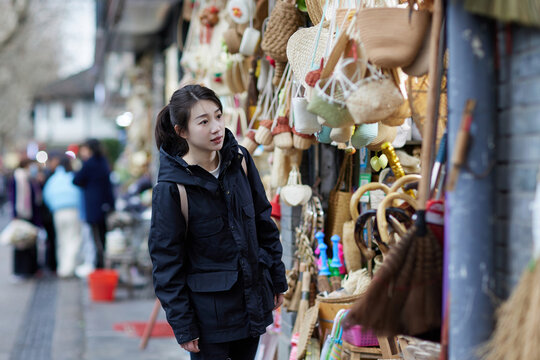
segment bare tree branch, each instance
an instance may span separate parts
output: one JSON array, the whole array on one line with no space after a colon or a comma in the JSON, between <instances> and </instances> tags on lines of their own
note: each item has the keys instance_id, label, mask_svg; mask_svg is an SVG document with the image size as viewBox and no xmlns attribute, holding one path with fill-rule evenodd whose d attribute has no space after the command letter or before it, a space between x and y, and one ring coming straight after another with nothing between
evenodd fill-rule
<instances>
[{"instance_id":1,"label":"bare tree branch","mask_svg":"<svg viewBox=\"0 0 540 360\"><path fill-rule=\"evenodd\" d=\"M19 32L18 29L24 26L27 19L29 4L30 0L12 0L10 4L3 3L0 7L0 12L4 15L0 15L5 19L8 18L8 22L3 22L3 29L0 27L0 49L8 45L12 42Z\"/></svg>"}]
</instances>

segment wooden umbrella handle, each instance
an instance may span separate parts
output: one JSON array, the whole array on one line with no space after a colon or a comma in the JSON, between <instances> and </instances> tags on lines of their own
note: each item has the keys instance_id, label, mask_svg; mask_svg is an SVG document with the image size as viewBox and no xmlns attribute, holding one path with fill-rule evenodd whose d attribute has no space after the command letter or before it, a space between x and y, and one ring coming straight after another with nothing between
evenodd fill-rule
<instances>
[{"instance_id":1,"label":"wooden umbrella handle","mask_svg":"<svg viewBox=\"0 0 540 360\"><path fill-rule=\"evenodd\" d=\"M365 192L373 190L381 190L385 192L385 194L389 194L391 192L389 187L384 184L376 182L372 182L362 186L355 191L351 199L350 204L350 211L352 219L357 219L359 215L358 208L358 204L361 197Z\"/></svg>"},{"instance_id":2,"label":"wooden umbrella handle","mask_svg":"<svg viewBox=\"0 0 540 360\"><path fill-rule=\"evenodd\" d=\"M398 179L394 182L390 188L390 193L396 192L403 186L406 184L415 182L420 180L422 176L415 174L409 174L411 175L406 175Z\"/></svg>"},{"instance_id":3,"label":"wooden umbrella handle","mask_svg":"<svg viewBox=\"0 0 540 360\"><path fill-rule=\"evenodd\" d=\"M386 196L380 204L377 210L377 226L379 231L379 235L381 239L381 241L387 244L389 243L388 224L386 217L386 209L391 205L394 200L399 199L405 201L409 204L416 210L419 208L419 202L407 194L394 192Z\"/></svg>"}]
</instances>

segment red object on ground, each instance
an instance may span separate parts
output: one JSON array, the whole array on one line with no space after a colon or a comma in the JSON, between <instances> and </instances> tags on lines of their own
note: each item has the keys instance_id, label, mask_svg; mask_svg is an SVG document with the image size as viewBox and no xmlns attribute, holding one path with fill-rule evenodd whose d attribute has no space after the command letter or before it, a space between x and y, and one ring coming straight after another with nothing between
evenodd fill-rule
<instances>
[{"instance_id":1,"label":"red object on ground","mask_svg":"<svg viewBox=\"0 0 540 360\"><path fill-rule=\"evenodd\" d=\"M114 301L115 296L115 292L118 282L118 274L115 270L99 269L89 274L88 279L88 283L90 290L91 299L94 301Z\"/></svg>"},{"instance_id":2,"label":"red object on ground","mask_svg":"<svg viewBox=\"0 0 540 360\"><path fill-rule=\"evenodd\" d=\"M115 323L112 328L117 331L125 332L132 336L142 337L147 323L143 321L131 321L127 322ZM150 337L174 337L174 333L172 329L169 324L165 321L157 321L154 325Z\"/></svg>"}]
</instances>

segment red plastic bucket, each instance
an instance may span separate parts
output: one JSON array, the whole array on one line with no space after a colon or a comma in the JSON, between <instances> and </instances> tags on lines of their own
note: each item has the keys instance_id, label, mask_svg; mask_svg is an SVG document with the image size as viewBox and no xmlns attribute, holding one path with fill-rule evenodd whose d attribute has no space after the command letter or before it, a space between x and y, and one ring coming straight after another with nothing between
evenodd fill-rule
<instances>
[{"instance_id":1,"label":"red plastic bucket","mask_svg":"<svg viewBox=\"0 0 540 360\"><path fill-rule=\"evenodd\" d=\"M88 282L90 290L91 298L94 301L114 301L115 296L115 292L118 282L118 273L113 270L99 269L89 274L88 278Z\"/></svg>"}]
</instances>

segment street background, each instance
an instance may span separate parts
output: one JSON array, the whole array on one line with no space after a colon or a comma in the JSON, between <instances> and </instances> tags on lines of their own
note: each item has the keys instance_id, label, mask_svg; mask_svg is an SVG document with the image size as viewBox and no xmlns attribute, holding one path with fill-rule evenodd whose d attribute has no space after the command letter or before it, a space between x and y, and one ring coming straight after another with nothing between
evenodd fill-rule
<instances>
[{"instance_id":1,"label":"street background","mask_svg":"<svg viewBox=\"0 0 540 360\"><path fill-rule=\"evenodd\" d=\"M0 306L2 317L0 324L0 360L32 360L36 359L71 360L82 359L86 360L153 359L189 359L188 353L181 349L173 337L159 338L151 338L146 349L142 351L138 349L140 338L131 336L127 333L114 330L114 324L130 321L147 321L155 300L144 294L145 299L127 300L127 290L120 288L117 292L116 300L111 303L98 303L90 301L86 281L78 279L60 279L50 276L14 284L10 282L12 256L10 247L0 246ZM7 209L0 214L0 230L10 220ZM163 310L158 317L158 321L163 321L165 317Z\"/></svg>"}]
</instances>

